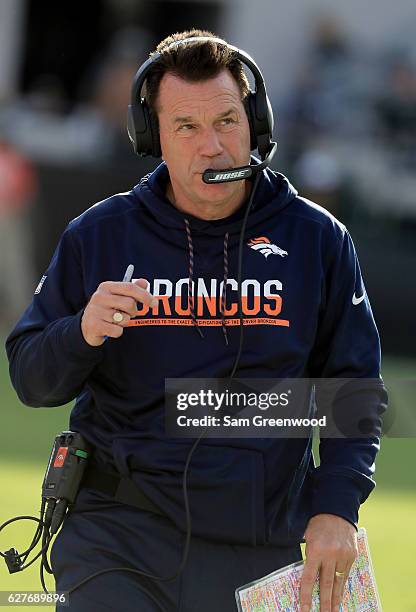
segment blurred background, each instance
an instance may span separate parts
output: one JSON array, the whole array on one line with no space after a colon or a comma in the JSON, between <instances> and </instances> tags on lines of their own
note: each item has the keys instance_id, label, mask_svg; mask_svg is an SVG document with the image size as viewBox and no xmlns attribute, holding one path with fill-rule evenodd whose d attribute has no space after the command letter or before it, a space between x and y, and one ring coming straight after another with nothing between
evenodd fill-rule
<instances>
[{"instance_id":1,"label":"blurred background","mask_svg":"<svg viewBox=\"0 0 416 612\"><path fill-rule=\"evenodd\" d=\"M362 2L334 3L329 0L298 0L294 2L231 0L93 0L61 4L48 0L0 0L0 186L0 335L4 338L25 309L68 221L96 202L116 192L128 190L159 161L134 155L126 133L126 111L133 74L161 39L173 32L194 27L209 29L252 55L264 74L274 112L279 149L272 167L287 175L301 194L326 207L348 226L355 242L382 342L386 383L398 390L393 393L393 407L415 414L415 394L402 392L396 381L416 379L416 171L416 7L413 0L400 0L400 4L380 0L363 10ZM377 467L377 489L362 510L361 523L368 530L385 611L416 611L416 597L412 583L416 481L413 468L416 448L414 438L384 438ZM69 407L32 410L19 404L8 379L6 359L2 348L0 367L3 426L0 433L0 460L2 501L0 522L17 514L38 514L40 486L55 434L67 427ZM0 588L40 589L36 568L12 577L0 565ZM0 535L0 551L13 545L25 549L34 525L19 523Z\"/></svg>"}]
</instances>

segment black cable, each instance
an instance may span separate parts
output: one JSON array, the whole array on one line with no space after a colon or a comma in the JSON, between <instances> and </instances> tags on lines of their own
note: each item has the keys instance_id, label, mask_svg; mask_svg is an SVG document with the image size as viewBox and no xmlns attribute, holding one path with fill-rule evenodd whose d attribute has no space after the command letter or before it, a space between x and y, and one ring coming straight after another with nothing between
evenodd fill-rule
<instances>
[{"instance_id":1,"label":"black cable","mask_svg":"<svg viewBox=\"0 0 416 612\"><path fill-rule=\"evenodd\" d=\"M44 566L46 570L49 574L53 573L48 561L47 556L47 551L52 537L50 534L48 529L45 529L43 533L42 542L42 550L41 548L42 556L42 567Z\"/></svg>"},{"instance_id":2,"label":"black cable","mask_svg":"<svg viewBox=\"0 0 416 612\"><path fill-rule=\"evenodd\" d=\"M39 524L35 533L34 540L36 536L37 538L36 544L39 539L36 535L38 531L40 526L44 527L44 522L36 517L25 515L15 517L3 523L0 527L0 532L9 524L16 521L21 520L32 520L38 522ZM27 556L33 548L32 544L29 548L19 555L20 557ZM0 556L6 559L6 555L0 551ZM24 569L30 565L33 561L31 563L21 568Z\"/></svg>"},{"instance_id":3,"label":"black cable","mask_svg":"<svg viewBox=\"0 0 416 612\"><path fill-rule=\"evenodd\" d=\"M230 379L233 378L238 367L243 345L244 323L242 309L241 283L242 271L243 247L244 236L249 213L254 199L254 195L256 191L262 174L259 171L256 175L245 213L240 233L239 243L237 276L238 298L238 312L240 323L240 329L239 346L232 371L231 370Z\"/></svg>"},{"instance_id":4,"label":"black cable","mask_svg":"<svg viewBox=\"0 0 416 612\"><path fill-rule=\"evenodd\" d=\"M51 574L53 574L53 572L49 565L48 561L47 560L47 553L49 545L51 540L51 536L48 534L46 534L46 541L45 548L42 548L42 560L40 566L40 578L42 586L45 592L48 592L46 587L44 575L43 570L45 566L47 572ZM45 559L46 561L46 567L45 564Z\"/></svg>"},{"instance_id":5,"label":"black cable","mask_svg":"<svg viewBox=\"0 0 416 612\"><path fill-rule=\"evenodd\" d=\"M21 557L23 564L24 564L30 553L36 546L40 539L42 534L42 528L41 524L39 524L36 530L35 534L29 547L27 553L24 553L19 556ZM24 567L27 568L26 564Z\"/></svg>"},{"instance_id":6,"label":"black cable","mask_svg":"<svg viewBox=\"0 0 416 612\"><path fill-rule=\"evenodd\" d=\"M47 587L46 586L45 579L43 571L43 564L41 561L40 568L40 579L42 587L44 591L44 592L48 593Z\"/></svg>"},{"instance_id":7,"label":"black cable","mask_svg":"<svg viewBox=\"0 0 416 612\"><path fill-rule=\"evenodd\" d=\"M27 568L31 565L42 555L40 567L40 578L43 589L45 593L49 593L45 583L43 571L44 567L49 573L53 573L46 556L52 537L49 532L47 522L32 516L26 515L21 515L8 520L0 526L0 532L8 525L19 520L32 520L38 522L38 526L29 548L22 553L18 555L20 561L25 557L22 564L19 569L19 572ZM95 573L83 580L67 592L70 593L89 580L100 574L112 571L128 571L141 574L153 578L153 575L130 568L109 568ZM137 585L159 608L163 612L167 612L166 608L160 603L150 591L141 585ZM39 540L42 535L42 548L38 553L30 562L25 565L24 562ZM41 516L43 515L45 501L42 501ZM7 555L0 551L0 556L6 559ZM156 575L154 578L157 579Z\"/></svg>"},{"instance_id":8,"label":"black cable","mask_svg":"<svg viewBox=\"0 0 416 612\"><path fill-rule=\"evenodd\" d=\"M45 552L46 552L49 544L49 542L46 544L44 544L38 554L27 564L23 566L22 566L21 570L23 570L27 568L31 565Z\"/></svg>"},{"instance_id":9,"label":"black cable","mask_svg":"<svg viewBox=\"0 0 416 612\"><path fill-rule=\"evenodd\" d=\"M43 497L40 512L40 518L25 515L12 518L1 525L0 530L1 531L8 525L19 520L32 520L38 522L38 525L29 548L20 554L15 551L16 562L18 562L18 570L14 571L22 571L32 565L42 554L42 559L40 567L41 573L41 580L44 591L48 593L43 577L43 567L44 559L46 559L47 550L51 539L48 533L45 541L45 530L47 533L47 522L43 520L46 501ZM28 563L26 561L30 553L35 547L42 536L43 533L42 547L38 554ZM0 552L0 554L7 562L7 557L4 553ZM52 574L52 571L47 570Z\"/></svg>"},{"instance_id":10,"label":"black cable","mask_svg":"<svg viewBox=\"0 0 416 612\"><path fill-rule=\"evenodd\" d=\"M40 553L38 553L42 555L42 563L46 562L47 572L52 573L49 567L46 556L47 552L48 545L51 538L49 532L49 528L52 521L53 516L55 508L57 504L57 500L53 498L48 498L42 497L42 502L41 509L40 513L42 521L42 528L38 537L37 542L42 536L42 547ZM47 504L46 514L45 512L45 506Z\"/></svg>"},{"instance_id":11,"label":"black cable","mask_svg":"<svg viewBox=\"0 0 416 612\"><path fill-rule=\"evenodd\" d=\"M96 572L90 575L82 580L77 584L69 589L65 591L69 594L76 590L91 579L103 574L117 571L128 572L135 574L139 574L157 580L161 581L165 581L165 578L160 578L151 574L149 574L133 568L121 567L115 567L113 568L107 568ZM154 595L150 593L147 589L140 584L136 585L151 598L158 606L163 612L166 612L166 610L162 604L156 599Z\"/></svg>"},{"instance_id":12,"label":"black cable","mask_svg":"<svg viewBox=\"0 0 416 612\"><path fill-rule=\"evenodd\" d=\"M34 549L42 535L43 523L44 510L46 502L46 500L42 500L41 507L39 512L41 521L38 525L28 550L27 554L23 553L20 557L21 557L24 564L31 550Z\"/></svg>"}]
</instances>

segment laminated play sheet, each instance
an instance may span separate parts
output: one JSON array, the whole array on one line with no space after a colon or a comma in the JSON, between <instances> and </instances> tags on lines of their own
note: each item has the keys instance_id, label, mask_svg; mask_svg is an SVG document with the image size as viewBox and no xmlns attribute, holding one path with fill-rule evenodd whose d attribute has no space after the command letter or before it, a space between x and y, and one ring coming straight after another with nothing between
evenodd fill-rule
<instances>
[{"instance_id":1,"label":"laminated play sheet","mask_svg":"<svg viewBox=\"0 0 416 612\"><path fill-rule=\"evenodd\" d=\"M245 585L236 590L236 598L238 610L242 612L298 612L300 608L299 600L300 594L300 583L305 562L301 561L287 566L260 579ZM370 556L366 532L365 528L360 528L357 535L358 545L358 555L352 567L345 586L344 595L340 608L341 612L381 612L382 608L378 594ZM312 595L312 612L320 611L319 600L319 583L317 578Z\"/></svg>"}]
</instances>

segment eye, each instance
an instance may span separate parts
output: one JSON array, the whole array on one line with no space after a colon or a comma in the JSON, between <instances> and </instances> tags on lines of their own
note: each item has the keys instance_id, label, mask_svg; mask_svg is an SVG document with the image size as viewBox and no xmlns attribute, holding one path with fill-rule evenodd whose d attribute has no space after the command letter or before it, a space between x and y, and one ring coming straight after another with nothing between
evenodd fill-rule
<instances>
[{"instance_id":1,"label":"eye","mask_svg":"<svg viewBox=\"0 0 416 612\"><path fill-rule=\"evenodd\" d=\"M193 129L194 127L194 125L192 124L183 124L179 126L178 130L181 131L189 131Z\"/></svg>"},{"instance_id":2,"label":"eye","mask_svg":"<svg viewBox=\"0 0 416 612\"><path fill-rule=\"evenodd\" d=\"M219 122L222 127L226 127L234 124L237 123L236 119L232 117L226 117Z\"/></svg>"}]
</instances>

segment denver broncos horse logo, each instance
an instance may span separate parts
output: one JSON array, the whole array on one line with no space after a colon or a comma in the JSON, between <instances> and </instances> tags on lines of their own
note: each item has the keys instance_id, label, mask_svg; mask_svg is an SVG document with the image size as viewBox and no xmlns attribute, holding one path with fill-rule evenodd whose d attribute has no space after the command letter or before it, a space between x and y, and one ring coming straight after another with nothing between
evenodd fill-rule
<instances>
[{"instance_id":1,"label":"denver broncos horse logo","mask_svg":"<svg viewBox=\"0 0 416 612\"><path fill-rule=\"evenodd\" d=\"M288 252L273 244L271 242L266 236L262 236L255 238L251 239L246 243L251 248L258 251L264 255L266 259L270 254L279 255L282 257L288 256Z\"/></svg>"}]
</instances>

